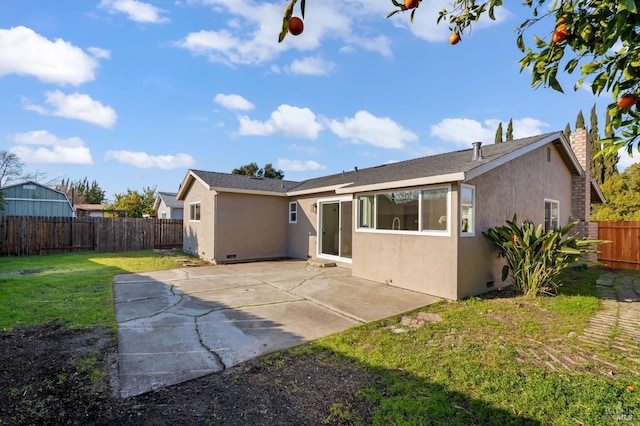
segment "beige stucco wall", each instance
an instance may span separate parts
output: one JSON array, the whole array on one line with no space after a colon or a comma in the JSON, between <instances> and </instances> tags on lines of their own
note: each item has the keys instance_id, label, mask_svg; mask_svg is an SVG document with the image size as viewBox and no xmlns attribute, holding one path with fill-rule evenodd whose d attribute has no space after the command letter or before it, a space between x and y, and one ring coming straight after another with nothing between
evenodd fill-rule
<instances>
[{"instance_id":1,"label":"beige stucco wall","mask_svg":"<svg viewBox=\"0 0 640 426\"><path fill-rule=\"evenodd\" d=\"M457 298L462 298L491 290L486 283L494 280L494 288L509 284L501 282L501 271L505 260L498 258L497 253L484 238L482 234L492 227L503 225L516 214L519 223L526 218L537 224L544 223L544 199L551 199L559 201L560 211L560 224L563 226L569 223L571 218L571 173L567 168L554 145L548 145L551 149L551 162L547 161L547 147L542 147L488 172L468 182L476 187L476 233L475 237L459 237L458 285Z\"/></svg>"},{"instance_id":2,"label":"beige stucco wall","mask_svg":"<svg viewBox=\"0 0 640 426\"><path fill-rule=\"evenodd\" d=\"M458 222L458 192L456 184L451 186L451 209L452 227L450 236L419 235L361 231L356 230L354 236L353 260L352 269L354 276L436 296L451 299L457 299L456 284L458 271L457 262L457 228L453 225Z\"/></svg>"},{"instance_id":3,"label":"beige stucco wall","mask_svg":"<svg viewBox=\"0 0 640 426\"><path fill-rule=\"evenodd\" d=\"M288 205L289 199L285 197L229 193L218 193L216 200L216 214L215 259L217 263L287 257L288 253L287 246Z\"/></svg>"},{"instance_id":4,"label":"beige stucco wall","mask_svg":"<svg viewBox=\"0 0 640 426\"><path fill-rule=\"evenodd\" d=\"M289 244L288 256L294 258L303 259L316 258L318 254L317 240L318 212L313 212L313 204L319 205L319 200L323 201L336 200L343 200L350 196L337 196L334 194L327 192L303 196L292 197L289 201L297 201L298 205L298 222L294 224L288 224L288 246ZM340 266L346 268L351 268L352 264L348 262L344 262L331 258Z\"/></svg>"},{"instance_id":5,"label":"beige stucco wall","mask_svg":"<svg viewBox=\"0 0 640 426\"><path fill-rule=\"evenodd\" d=\"M288 256L293 258L302 259L312 258L316 256L317 232L317 223L318 213L313 213L313 204L317 203L318 195L291 198L290 201L297 201L298 205L298 216L297 223L288 224Z\"/></svg>"},{"instance_id":6,"label":"beige stucco wall","mask_svg":"<svg viewBox=\"0 0 640 426\"><path fill-rule=\"evenodd\" d=\"M184 202L184 222L183 250L208 260L213 261L215 256L214 249L214 192L209 191L203 184L194 179L186 194ZM194 202L201 202L201 221L190 221L190 204Z\"/></svg>"}]
</instances>

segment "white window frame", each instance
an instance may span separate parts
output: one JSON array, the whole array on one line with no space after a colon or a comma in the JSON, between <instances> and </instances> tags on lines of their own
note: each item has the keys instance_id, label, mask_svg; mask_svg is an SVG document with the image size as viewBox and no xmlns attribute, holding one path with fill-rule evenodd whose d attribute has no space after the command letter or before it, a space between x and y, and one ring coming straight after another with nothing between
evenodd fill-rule
<instances>
[{"instance_id":1,"label":"white window frame","mask_svg":"<svg viewBox=\"0 0 640 426\"><path fill-rule=\"evenodd\" d=\"M460 210L459 214L460 220L460 237L475 237L476 221L475 215L476 195L476 188L474 185L466 184L460 184ZM462 225L463 213L462 197L462 193L464 189L470 189L472 192L472 197L471 220L471 230L463 233Z\"/></svg>"},{"instance_id":2,"label":"white window frame","mask_svg":"<svg viewBox=\"0 0 640 426\"><path fill-rule=\"evenodd\" d=\"M298 208L298 204L297 201L291 201L290 203L289 201L288 214L288 223L293 224L297 223Z\"/></svg>"},{"instance_id":3,"label":"white window frame","mask_svg":"<svg viewBox=\"0 0 640 426\"><path fill-rule=\"evenodd\" d=\"M412 188L399 188L359 194L355 197L356 205L355 219L356 223L355 232L363 232L385 234L417 235L426 236L451 236L451 183L444 185L432 185L424 187ZM419 191L418 204L418 231L406 230L399 230L377 229L377 195L392 192L408 192L411 191ZM447 189L446 207L447 211L446 218L446 229L441 231L437 230L422 230L422 191L432 189L441 189L443 188ZM360 198L365 196L373 196L373 222L372 227L360 227Z\"/></svg>"},{"instance_id":4,"label":"white window frame","mask_svg":"<svg viewBox=\"0 0 640 426\"><path fill-rule=\"evenodd\" d=\"M197 202L193 202L189 203L189 221L192 222L200 222L201 218L201 202L199 201L195 201ZM197 205L197 209L198 217L196 220L195 215L195 209Z\"/></svg>"},{"instance_id":5,"label":"white window frame","mask_svg":"<svg viewBox=\"0 0 640 426\"><path fill-rule=\"evenodd\" d=\"M556 204L557 206L557 213L556 224L555 228L558 229L560 228L560 216L561 218L560 209L560 202L554 199L544 198L544 208L543 212L544 224L544 228L545 232L553 228L552 223L552 218L548 223L546 217L547 203Z\"/></svg>"}]
</instances>

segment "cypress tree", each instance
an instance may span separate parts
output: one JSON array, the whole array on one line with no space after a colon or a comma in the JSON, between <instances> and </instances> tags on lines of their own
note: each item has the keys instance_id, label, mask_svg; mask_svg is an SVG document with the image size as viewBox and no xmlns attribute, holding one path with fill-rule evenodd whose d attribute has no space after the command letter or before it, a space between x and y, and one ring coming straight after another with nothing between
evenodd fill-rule
<instances>
[{"instance_id":1,"label":"cypress tree","mask_svg":"<svg viewBox=\"0 0 640 426\"><path fill-rule=\"evenodd\" d=\"M567 123L565 128L563 132L565 137L568 140L566 141L570 141L571 130L570 125L571 124Z\"/></svg>"},{"instance_id":2,"label":"cypress tree","mask_svg":"<svg viewBox=\"0 0 640 426\"><path fill-rule=\"evenodd\" d=\"M603 185L604 177L605 160L603 155L597 155L601 150L602 146L600 140L596 110L596 105L594 104L591 110L590 117L590 123L591 127L589 133L591 144L591 176L599 185Z\"/></svg>"},{"instance_id":3,"label":"cypress tree","mask_svg":"<svg viewBox=\"0 0 640 426\"><path fill-rule=\"evenodd\" d=\"M513 124L512 119L510 119L507 127L506 136L506 141L512 141L513 139Z\"/></svg>"},{"instance_id":4,"label":"cypress tree","mask_svg":"<svg viewBox=\"0 0 640 426\"><path fill-rule=\"evenodd\" d=\"M577 116L576 120L576 124L575 126L576 130L579 129L584 129L585 127L584 117L582 111L580 110Z\"/></svg>"},{"instance_id":5,"label":"cypress tree","mask_svg":"<svg viewBox=\"0 0 640 426\"><path fill-rule=\"evenodd\" d=\"M617 151L609 155L604 158L605 168L604 166L603 182L613 176L620 174L618 172L617 165L619 161L619 156ZM610 123L610 118L609 114L606 114L605 129L605 138L612 138L614 135L611 130Z\"/></svg>"},{"instance_id":6,"label":"cypress tree","mask_svg":"<svg viewBox=\"0 0 640 426\"><path fill-rule=\"evenodd\" d=\"M503 141L503 133L502 122L500 122L496 131L495 139L494 142L497 143L502 143Z\"/></svg>"}]
</instances>

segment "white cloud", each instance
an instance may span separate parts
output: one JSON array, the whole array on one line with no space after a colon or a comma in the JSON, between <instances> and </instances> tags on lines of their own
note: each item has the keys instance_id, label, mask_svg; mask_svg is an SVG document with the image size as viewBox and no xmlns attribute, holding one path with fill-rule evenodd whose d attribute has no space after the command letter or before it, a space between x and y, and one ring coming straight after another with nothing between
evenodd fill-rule
<instances>
[{"instance_id":1,"label":"white cloud","mask_svg":"<svg viewBox=\"0 0 640 426\"><path fill-rule=\"evenodd\" d=\"M158 155L156 156L150 155L144 152L135 152L123 150L110 150L105 153L105 159L110 160L112 159L126 164L130 164L139 168L158 168L168 170L178 168L184 168L192 166L195 162L192 156L183 153L179 153L175 155Z\"/></svg>"},{"instance_id":2,"label":"white cloud","mask_svg":"<svg viewBox=\"0 0 640 426\"><path fill-rule=\"evenodd\" d=\"M104 49L96 47L89 47L87 50L91 53L94 58L99 59L110 59L111 54L109 50Z\"/></svg>"},{"instance_id":3,"label":"white cloud","mask_svg":"<svg viewBox=\"0 0 640 426\"><path fill-rule=\"evenodd\" d=\"M312 170L321 170L327 168L312 160L305 161L285 159L278 159L275 167L284 171L297 172Z\"/></svg>"},{"instance_id":4,"label":"white cloud","mask_svg":"<svg viewBox=\"0 0 640 426\"><path fill-rule=\"evenodd\" d=\"M246 136L250 135L255 136L266 136L276 134L281 134L287 137L306 139L317 139L319 133L323 127L317 120L316 116L309 108L301 108L288 105L280 105L277 110L272 112L269 120L262 122L257 120L253 120L246 116L239 116L238 118L240 125L239 134Z\"/></svg>"},{"instance_id":5,"label":"white cloud","mask_svg":"<svg viewBox=\"0 0 640 426\"><path fill-rule=\"evenodd\" d=\"M52 83L64 85L68 84L76 86L95 79L95 70L100 66L96 58L104 58L108 51L97 48L89 49L93 56L88 55L81 49L61 39L50 40L23 26L19 26L8 29L0 29L0 77L9 74L28 75L33 76L46 83Z\"/></svg>"},{"instance_id":6,"label":"white cloud","mask_svg":"<svg viewBox=\"0 0 640 426\"><path fill-rule=\"evenodd\" d=\"M214 102L215 102L228 109L233 110L252 110L255 108L254 104L249 101L240 95L234 94L227 95L223 94L217 94L214 98Z\"/></svg>"},{"instance_id":7,"label":"white cloud","mask_svg":"<svg viewBox=\"0 0 640 426\"><path fill-rule=\"evenodd\" d=\"M409 17L410 12L398 13L391 20L396 26L408 28L416 37L433 42L438 42L447 40L451 34L448 23L443 21L439 25L437 22L438 13L443 9L451 10L451 0L431 0L427 1L422 1L414 16L414 23L411 25ZM496 25L504 21L511 15L506 6L495 8L495 15L496 19L494 22L485 15L480 21L473 23L472 28L476 30Z\"/></svg>"},{"instance_id":8,"label":"white cloud","mask_svg":"<svg viewBox=\"0 0 640 426\"><path fill-rule=\"evenodd\" d=\"M313 146L297 145L299 144L292 144L287 147L287 149L292 151L306 153L304 154L311 155L317 155L321 153L321 150Z\"/></svg>"},{"instance_id":9,"label":"white cloud","mask_svg":"<svg viewBox=\"0 0 640 426\"><path fill-rule=\"evenodd\" d=\"M101 0L98 7L105 9L110 13L125 13L130 20L141 23L162 23L169 22L168 18L161 16L165 11L156 7L151 4L135 0Z\"/></svg>"},{"instance_id":10,"label":"white cloud","mask_svg":"<svg viewBox=\"0 0 640 426\"><path fill-rule=\"evenodd\" d=\"M335 67L335 63L318 57L307 57L299 60L294 60L288 68L288 71L293 74L297 74L319 76L329 75Z\"/></svg>"},{"instance_id":11,"label":"white cloud","mask_svg":"<svg viewBox=\"0 0 640 426\"><path fill-rule=\"evenodd\" d=\"M108 106L104 106L99 102L92 99L89 95L77 93L66 95L60 91L47 91L45 103L48 107L32 104L27 100L24 101L24 108L45 115L49 115L81 120L107 128L113 128L117 120L117 115L114 109Z\"/></svg>"},{"instance_id":12,"label":"white cloud","mask_svg":"<svg viewBox=\"0 0 640 426\"><path fill-rule=\"evenodd\" d=\"M285 50L291 49L306 51L317 49L327 39L337 39L351 46L379 53L386 56L391 56L390 40L373 29L370 19L373 16L383 21L385 12L364 3L357 8L345 8L344 3L334 0L307 3L304 34L299 37L289 35L283 43L278 43L278 31L281 27L284 5L280 2L241 2L226 0L193 0L195 2L210 6L218 16L228 17L226 27L189 33L175 45L189 50L194 54L207 56L209 60L229 65L238 64L261 64L272 60ZM359 36L351 33L357 19L366 29L360 28Z\"/></svg>"},{"instance_id":13,"label":"white cloud","mask_svg":"<svg viewBox=\"0 0 640 426\"><path fill-rule=\"evenodd\" d=\"M94 164L89 150L82 139L78 137L63 139L45 130L39 130L23 133L15 133L11 138L17 145L10 148L11 152L19 156L21 160L30 163L47 163L70 164Z\"/></svg>"},{"instance_id":14,"label":"white cloud","mask_svg":"<svg viewBox=\"0 0 640 426\"><path fill-rule=\"evenodd\" d=\"M486 120L482 123L474 119L462 118L447 118L434 125L431 126L431 135L463 147L470 147L473 142L478 141L485 143L492 143L495 139L495 133L500 122L503 122L503 130L506 134L508 120L504 121L497 119L490 119ZM513 131L514 139L518 139L541 134L545 132L544 128L549 126L548 124L539 120L532 118L527 117L520 119L513 119Z\"/></svg>"},{"instance_id":15,"label":"white cloud","mask_svg":"<svg viewBox=\"0 0 640 426\"><path fill-rule=\"evenodd\" d=\"M356 143L365 143L376 147L396 149L407 148L407 143L416 142L419 137L414 133L405 129L390 118L384 117L377 117L366 111L358 111L353 118L345 118L343 121L331 120L329 126L332 132L341 138L350 140Z\"/></svg>"}]
</instances>

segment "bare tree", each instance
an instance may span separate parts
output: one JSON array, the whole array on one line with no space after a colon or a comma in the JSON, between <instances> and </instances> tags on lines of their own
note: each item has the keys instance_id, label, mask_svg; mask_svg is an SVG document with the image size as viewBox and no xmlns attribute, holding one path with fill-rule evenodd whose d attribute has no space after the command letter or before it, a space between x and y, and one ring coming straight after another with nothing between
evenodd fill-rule
<instances>
[{"instance_id":1,"label":"bare tree","mask_svg":"<svg viewBox=\"0 0 640 426\"><path fill-rule=\"evenodd\" d=\"M22 172L24 165L24 163L20 161L19 157L14 153L9 152L3 149L0 153L0 188L5 186L8 183L21 177Z\"/></svg>"}]
</instances>

